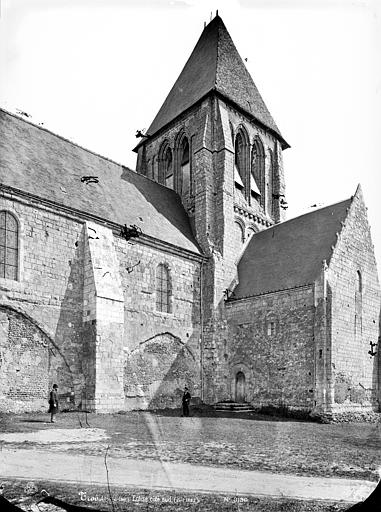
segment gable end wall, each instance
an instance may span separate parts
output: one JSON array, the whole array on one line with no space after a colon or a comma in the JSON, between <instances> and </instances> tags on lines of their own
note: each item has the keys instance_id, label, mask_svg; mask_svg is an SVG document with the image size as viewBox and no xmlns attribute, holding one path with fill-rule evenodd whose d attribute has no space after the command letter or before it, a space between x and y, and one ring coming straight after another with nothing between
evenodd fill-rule
<instances>
[{"instance_id":1,"label":"gable end wall","mask_svg":"<svg viewBox=\"0 0 381 512\"><path fill-rule=\"evenodd\" d=\"M360 190L354 198L341 232L338 236L330 263L327 277L332 296L332 308L331 312L332 324L331 368L332 374L331 400L333 412L379 410L379 356L369 356L370 342L376 343L379 338L380 290L372 241L364 202ZM362 285L362 293L356 297L356 272L361 271Z\"/></svg>"}]
</instances>

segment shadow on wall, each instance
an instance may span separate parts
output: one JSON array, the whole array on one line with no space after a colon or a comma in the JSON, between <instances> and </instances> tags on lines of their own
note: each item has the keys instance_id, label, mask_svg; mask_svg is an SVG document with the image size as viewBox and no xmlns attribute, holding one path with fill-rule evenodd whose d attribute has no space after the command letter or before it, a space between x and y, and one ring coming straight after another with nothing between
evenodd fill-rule
<instances>
[{"instance_id":1,"label":"shadow on wall","mask_svg":"<svg viewBox=\"0 0 381 512\"><path fill-rule=\"evenodd\" d=\"M378 335L378 339L373 341L378 343L375 348L377 353L374 357L373 375L373 388L375 391L374 403L377 405L377 412L381 412L381 311L380 309L379 324Z\"/></svg>"},{"instance_id":2,"label":"shadow on wall","mask_svg":"<svg viewBox=\"0 0 381 512\"><path fill-rule=\"evenodd\" d=\"M187 384L193 391L198 384L199 374L197 363L193 354L185 344L178 338L169 333L161 333L144 342L130 354L125 367L125 395L129 400L131 408L138 409L157 409L168 407L179 407L184 387Z\"/></svg>"},{"instance_id":3,"label":"shadow on wall","mask_svg":"<svg viewBox=\"0 0 381 512\"><path fill-rule=\"evenodd\" d=\"M198 285L196 273L193 283L193 303L191 315L191 325L192 333L185 343L178 337L167 331L156 335L142 342L128 355L125 363L124 386L127 410L138 409L150 409L177 408L181 406L181 399L185 385L189 388L192 397L199 397L201 393L200 384L200 360L199 356L200 316Z\"/></svg>"},{"instance_id":4,"label":"shadow on wall","mask_svg":"<svg viewBox=\"0 0 381 512\"><path fill-rule=\"evenodd\" d=\"M357 412L361 413L361 406L369 410L370 408L375 412L381 412L380 403L381 376L380 371L381 357L379 345L380 345L381 327L381 316L379 322L378 334L377 339L371 340L367 340L363 345L363 350L367 352L366 357L371 359L372 369L372 386L370 389L365 387L359 382L355 380L349 375L341 372L337 372L334 377L334 400L335 404L346 406L348 413ZM369 342L373 343L372 347Z\"/></svg>"},{"instance_id":5,"label":"shadow on wall","mask_svg":"<svg viewBox=\"0 0 381 512\"><path fill-rule=\"evenodd\" d=\"M84 259L84 229L75 244L76 249L73 258L67 262L70 269L65 292L60 307L60 311L55 334L55 344L60 348L61 356L61 363L51 370L51 378L59 385L59 398L61 409L70 409L81 407L86 392L85 377L88 368L92 363L88 361L89 349L87 342L88 338L83 336L83 313Z\"/></svg>"}]
</instances>

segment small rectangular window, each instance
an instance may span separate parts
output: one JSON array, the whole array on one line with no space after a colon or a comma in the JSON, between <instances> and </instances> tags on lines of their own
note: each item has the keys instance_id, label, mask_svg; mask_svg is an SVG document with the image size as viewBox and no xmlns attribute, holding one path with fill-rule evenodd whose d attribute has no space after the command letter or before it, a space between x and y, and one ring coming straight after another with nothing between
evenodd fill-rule
<instances>
[{"instance_id":1,"label":"small rectangular window","mask_svg":"<svg viewBox=\"0 0 381 512\"><path fill-rule=\"evenodd\" d=\"M268 336L274 336L276 331L275 322L273 321L269 321L267 327L267 332Z\"/></svg>"}]
</instances>

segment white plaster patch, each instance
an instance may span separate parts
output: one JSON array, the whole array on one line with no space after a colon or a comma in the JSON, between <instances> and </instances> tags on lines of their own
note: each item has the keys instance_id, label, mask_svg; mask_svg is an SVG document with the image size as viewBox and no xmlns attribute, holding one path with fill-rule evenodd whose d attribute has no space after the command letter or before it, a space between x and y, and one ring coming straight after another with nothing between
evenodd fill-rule
<instances>
[{"instance_id":1,"label":"white plaster patch","mask_svg":"<svg viewBox=\"0 0 381 512\"><path fill-rule=\"evenodd\" d=\"M0 441L11 443L18 443L29 442L41 444L77 442L92 442L107 439L108 437L104 429L91 428L73 429L59 429L56 428L52 429L40 430L35 432L5 433L0 434Z\"/></svg>"}]
</instances>

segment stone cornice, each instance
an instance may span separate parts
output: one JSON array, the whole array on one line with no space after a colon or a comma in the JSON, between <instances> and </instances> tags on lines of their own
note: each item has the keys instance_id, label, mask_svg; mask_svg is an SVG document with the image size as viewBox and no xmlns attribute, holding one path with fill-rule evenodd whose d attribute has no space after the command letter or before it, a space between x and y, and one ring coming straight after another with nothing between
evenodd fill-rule
<instances>
[{"instance_id":1,"label":"stone cornice","mask_svg":"<svg viewBox=\"0 0 381 512\"><path fill-rule=\"evenodd\" d=\"M92 214L72 208L67 207L58 203L40 197L15 188L0 184L0 195L7 199L14 200L16 199L27 206L42 209L69 219L76 222L82 223L87 220L98 223L112 230L115 236L119 236L123 226ZM195 253L142 233L138 240L134 240L133 243L138 243L159 249L163 251L200 262L208 258L204 255Z\"/></svg>"},{"instance_id":2,"label":"stone cornice","mask_svg":"<svg viewBox=\"0 0 381 512\"><path fill-rule=\"evenodd\" d=\"M256 213L253 212L237 204L234 204L234 212L241 216L249 219L258 224L265 225L263 226L270 227L274 225L274 223L270 222L266 217L260 214Z\"/></svg>"}]
</instances>

